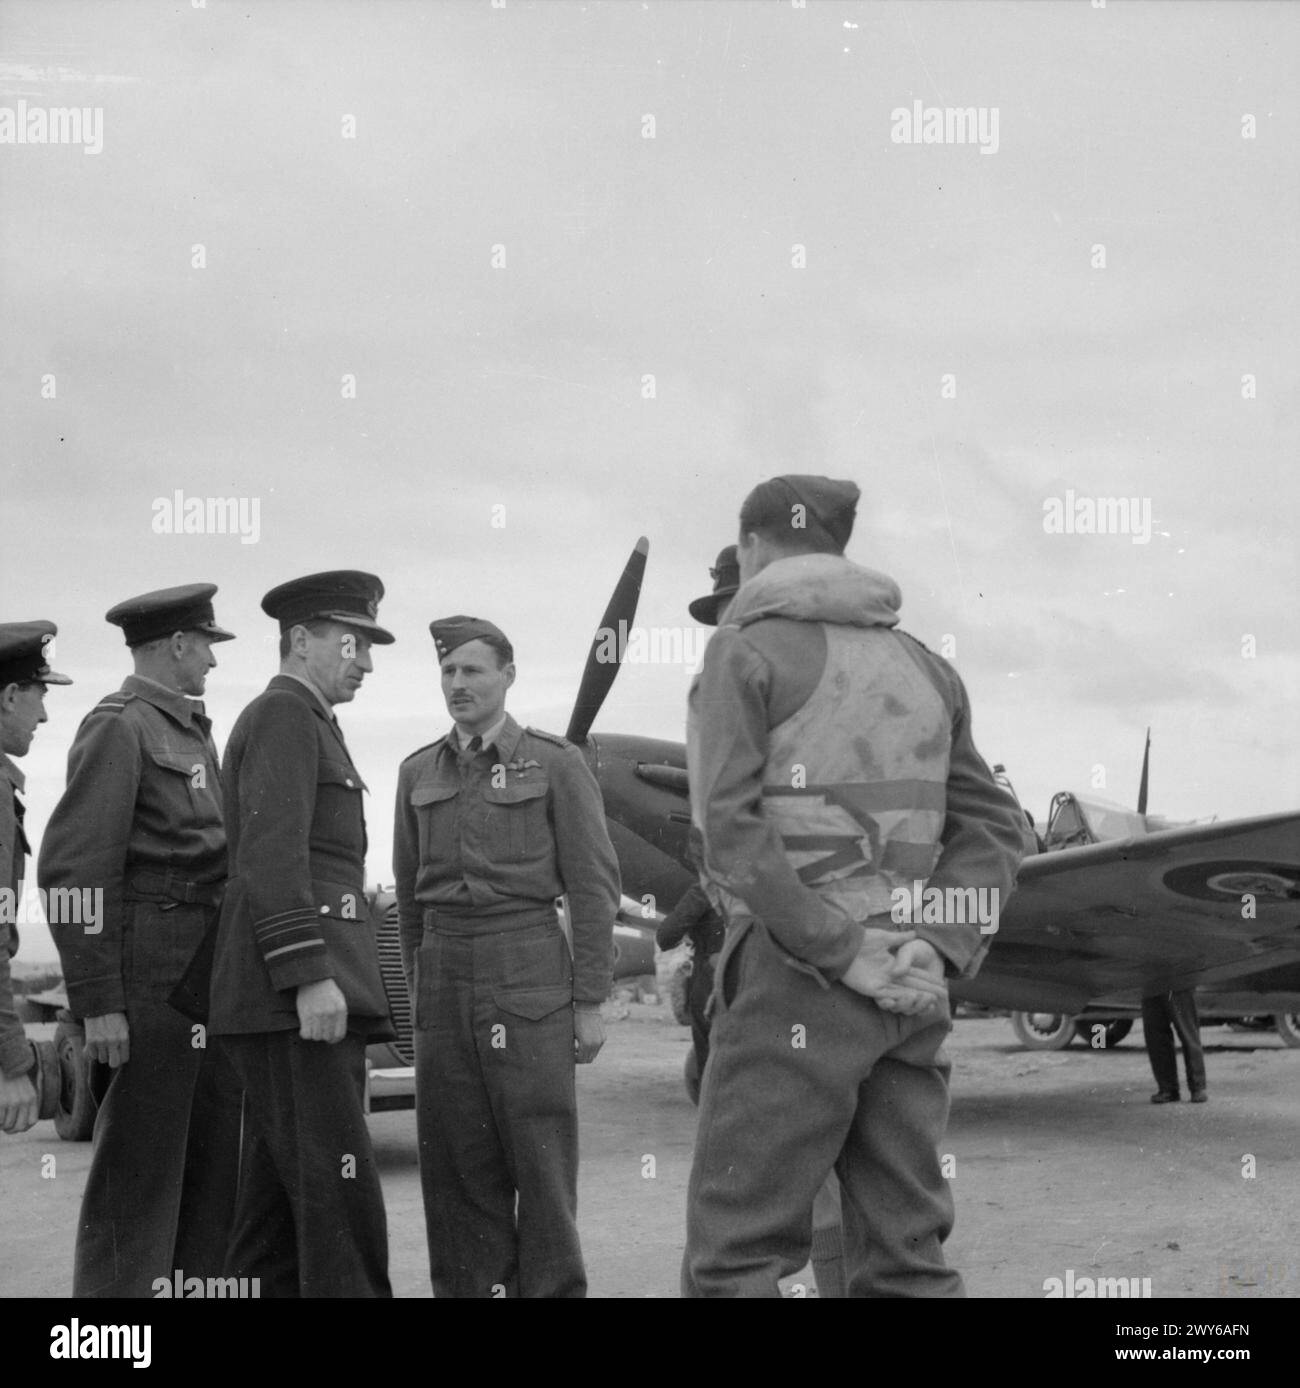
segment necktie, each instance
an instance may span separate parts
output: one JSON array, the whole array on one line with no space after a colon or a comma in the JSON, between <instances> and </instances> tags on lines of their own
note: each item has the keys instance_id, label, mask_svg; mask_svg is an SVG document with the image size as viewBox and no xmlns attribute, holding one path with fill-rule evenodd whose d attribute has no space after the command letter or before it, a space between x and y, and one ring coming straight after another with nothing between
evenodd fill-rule
<instances>
[{"instance_id":1,"label":"necktie","mask_svg":"<svg viewBox=\"0 0 1300 1388\"><path fill-rule=\"evenodd\" d=\"M470 741L467 747L463 748L458 754L457 760L460 767L465 768L472 764L475 757L482 749L482 739L480 735L475 735Z\"/></svg>"}]
</instances>

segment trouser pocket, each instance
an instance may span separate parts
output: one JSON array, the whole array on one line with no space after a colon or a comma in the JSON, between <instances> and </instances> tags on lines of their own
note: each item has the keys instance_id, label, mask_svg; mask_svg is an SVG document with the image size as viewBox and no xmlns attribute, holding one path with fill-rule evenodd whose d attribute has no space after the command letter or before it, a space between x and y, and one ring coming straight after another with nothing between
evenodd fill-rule
<instances>
[{"instance_id":1,"label":"trouser pocket","mask_svg":"<svg viewBox=\"0 0 1300 1388\"><path fill-rule=\"evenodd\" d=\"M756 927L753 918L742 918L729 929L715 966L713 991L706 1009L706 1015L715 1020L726 1012L734 1000L739 986L741 947Z\"/></svg>"}]
</instances>

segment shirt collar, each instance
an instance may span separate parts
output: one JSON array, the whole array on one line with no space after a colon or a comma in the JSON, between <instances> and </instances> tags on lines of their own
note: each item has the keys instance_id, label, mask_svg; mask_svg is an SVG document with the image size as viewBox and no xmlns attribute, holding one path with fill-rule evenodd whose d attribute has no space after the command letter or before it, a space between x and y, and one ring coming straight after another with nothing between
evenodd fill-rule
<instances>
[{"instance_id":1,"label":"shirt collar","mask_svg":"<svg viewBox=\"0 0 1300 1388\"><path fill-rule=\"evenodd\" d=\"M514 753L522 734L522 728L507 712L500 721L483 736L483 748L487 749L495 743L498 759L509 762ZM454 725L446 740L446 745L452 753L460 752L459 729Z\"/></svg>"},{"instance_id":2,"label":"shirt collar","mask_svg":"<svg viewBox=\"0 0 1300 1388\"><path fill-rule=\"evenodd\" d=\"M132 673L124 682L123 689L145 700L182 723L189 723L194 715L205 716L205 707L202 701L173 690L148 677Z\"/></svg>"},{"instance_id":3,"label":"shirt collar","mask_svg":"<svg viewBox=\"0 0 1300 1388\"><path fill-rule=\"evenodd\" d=\"M483 751L493 747L498 741L509 717L508 714L503 713L502 717L481 735L481 744ZM454 724L450 736L455 751L464 751L468 740L463 738L460 728Z\"/></svg>"},{"instance_id":4,"label":"shirt collar","mask_svg":"<svg viewBox=\"0 0 1300 1388\"><path fill-rule=\"evenodd\" d=\"M25 787L25 775L6 754L0 754L0 773L10 781L14 789L21 792Z\"/></svg>"},{"instance_id":5,"label":"shirt collar","mask_svg":"<svg viewBox=\"0 0 1300 1388\"><path fill-rule=\"evenodd\" d=\"M294 680L310 690L325 711L326 715L331 721L335 721L335 715L332 707L316 687L307 679L295 673L283 670L279 672L286 677Z\"/></svg>"}]
</instances>

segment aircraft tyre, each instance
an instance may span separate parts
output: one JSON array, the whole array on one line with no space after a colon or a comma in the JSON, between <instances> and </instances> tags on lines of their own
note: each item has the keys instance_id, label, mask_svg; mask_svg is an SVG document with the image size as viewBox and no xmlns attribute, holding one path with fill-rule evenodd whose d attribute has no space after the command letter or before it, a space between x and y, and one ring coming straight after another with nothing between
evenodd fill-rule
<instances>
[{"instance_id":1,"label":"aircraft tyre","mask_svg":"<svg viewBox=\"0 0 1300 1388\"><path fill-rule=\"evenodd\" d=\"M1273 1022L1278 1034L1286 1046L1295 1048L1300 1046L1300 1012L1274 1014Z\"/></svg>"},{"instance_id":2,"label":"aircraft tyre","mask_svg":"<svg viewBox=\"0 0 1300 1388\"><path fill-rule=\"evenodd\" d=\"M58 1105L53 1119L55 1128L60 1138L70 1141L86 1141L92 1137L96 1110L84 1055L84 1034L80 1026L72 1022L60 1021L56 1029L53 1043L58 1055L60 1078Z\"/></svg>"},{"instance_id":3,"label":"aircraft tyre","mask_svg":"<svg viewBox=\"0 0 1300 1388\"><path fill-rule=\"evenodd\" d=\"M1016 1011L1011 1014L1012 1028L1022 1045L1032 1050L1058 1050L1069 1046L1075 1036L1075 1018L1068 1014Z\"/></svg>"}]
</instances>

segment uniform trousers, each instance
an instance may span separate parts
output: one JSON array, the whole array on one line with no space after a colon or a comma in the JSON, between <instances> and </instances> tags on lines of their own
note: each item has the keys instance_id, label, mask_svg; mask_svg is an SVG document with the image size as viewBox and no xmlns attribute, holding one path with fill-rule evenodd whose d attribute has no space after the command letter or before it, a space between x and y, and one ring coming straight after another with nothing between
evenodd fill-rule
<instances>
[{"instance_id":1,"label":"uniform trousers","mask_svg":"<svg viewBox=\"0 0 1300 1388\"><path fill-rule=\"evenodd\" d=\"M715 1010L689 1191L682 1285L685 1296L780 1296L778 1280L805 1266L811 1249L813 1200L833 1168L842 1189L847 1294L852 1297L965 1295L960 1276L945 1265L941 1246L953 1226L953 1203L937 1152L947 1123L949 1063L941 1047L951 1026L947 1008L936 1008L912 1018L894 1016L839 983L827 987L811 969L779 947L758 922L733 926L719 963Z\"/></svg>"},{"instance_id":2,"label":"uniform trousers","mask_svg":"<svg viewBox=\"0 0 1300 1388\"><path fill-rule=\"evenodd\" d=\"M350 1033L338 1044L303 1040L296 1030L224 1037L232 1063L245 1088L244 1131L237 1210L226 1272L229 1277L259 1277L261 1297L389 1297L387 1226L381 1185L364 1113L365 1039Z\"/></svg>"},{"instance_id":3,"label":"uniform trousers","mask_svg":"<svg viewBox=\"0 0 1300 1388\"><path fill-rule=\"evenodd\" d=\"M576 1222L578 1156L571 956L553 909L521 913L514 925L502 917L452 918L430 911L417 957L415 1036L419 1154L433 1289L436 1297L583 1297L587 1287Z\"/></svg>"},{"instance_id":4,"label":"uniform trousers","mask_svg":"<svg viewBox=\"0 0 1300 1388\"><path fill-rule=\"evenodd\" d=\"M1153 1073L1160 1091L1175 1094L1179 1092L1177 1061L1173 1034L1175 1030L1181 1041L1188 1088L1194 1093L1206 1089L1206 1073L1194 991L1182 990L1142 998L1143 1033Z\"/></svg>"},{"instance_id":5,"label":"uniform trousers","mask_svg":"<svg viewBox=\"0 0 1300 1388\"><path fill-rule=\"evenodd\" d=\"M91 1164L82 1198L74 1259L74 1297L151 1297L155 1280L181 1270L186 1276L221 1276L233 1216L239 1153L240 1097L221 1045L165 1001L216 916L214 907L133 901L124 930L122 963L129 1034L129 1060L122 1066L91 1062L86 1075L97 1104Z\"/></svg>"}]
</instances>

